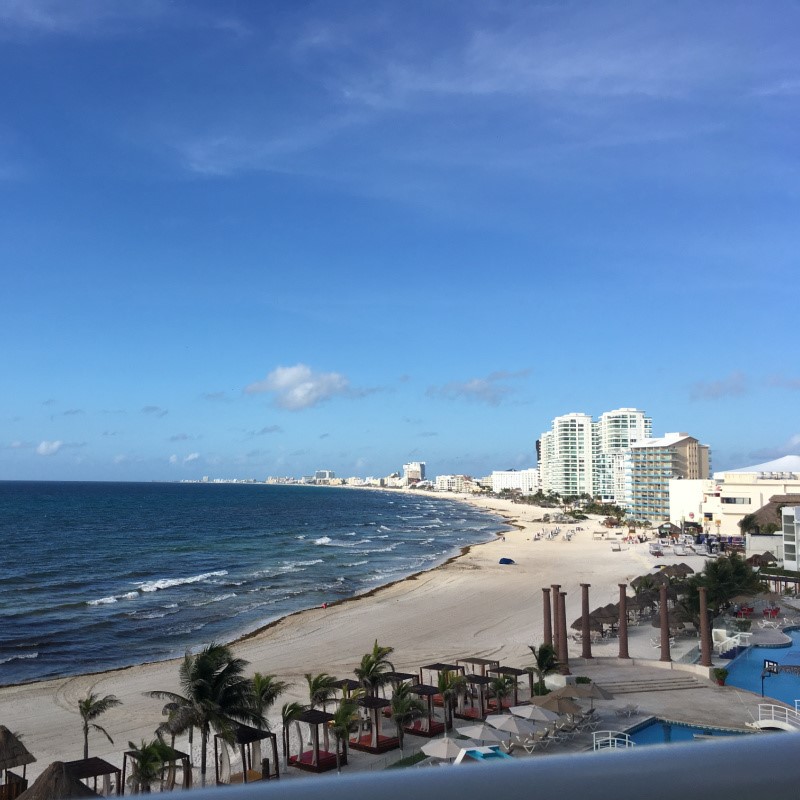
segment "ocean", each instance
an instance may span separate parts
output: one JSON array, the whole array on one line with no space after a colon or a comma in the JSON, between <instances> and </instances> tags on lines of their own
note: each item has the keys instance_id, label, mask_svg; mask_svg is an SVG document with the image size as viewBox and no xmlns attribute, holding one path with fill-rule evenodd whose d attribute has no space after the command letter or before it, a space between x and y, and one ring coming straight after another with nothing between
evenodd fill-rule
<instances>
[{"instance_id":1,"label":"ocean","mask_svg":"<svg viewBox=\"0 0 800 800\"><path fill-rule=\"evenodd\" d=\"M212 641L230 641L297 610L352 597L445 561L466 545L488 540L506 527L502 519L460 502L398 492L334 488L243 484L95 483L69 482L0 482L0 686L103 670L170 658Z\"/></svg>"}]
</instances>

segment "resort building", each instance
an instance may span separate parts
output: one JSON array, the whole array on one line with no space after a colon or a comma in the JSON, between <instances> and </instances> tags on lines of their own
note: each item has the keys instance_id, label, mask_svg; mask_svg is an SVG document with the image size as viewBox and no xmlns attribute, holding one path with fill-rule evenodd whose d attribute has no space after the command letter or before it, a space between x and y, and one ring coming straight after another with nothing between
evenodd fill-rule
<instances>
[{"instance_id":1,"label":"resort building","mask_svg":"<svg viewBox=\"0 0 800 800\"><path fill-rule=\"evenodd\" d=\"M796 505L789 507L783 507L782 512L783 563L784 569L796 571L800 569L800 563L798 557L800 553L800 506Z\"/></svg>"},{"instance_id":2,"label":"resort building","mask_svg":"<svg viewBox=\"0 0 800 800\"><path fill-rule=\"evenodd\" d=\"M582 413L572 413L554 418L550 431L543 432L540 439L540 459L539 468L543 492L556 492L563 496L571 496L584 493L593 494L592 455L592 417Z\"/></svg>"},{"instance_id":3,"label":"resort building","mask_svg":"<svg viewBox=\"0 0 800 800\"><path fill-rule=\"evenodd\" d=\"M668 433L662 437L645 439L632 445L625 457L626 505L629 514L636 519L655 521L670 520L670 481L676 479L696 480L709 478L710 462L710 449L686 433Z\"/></svg>"},{"instance_id":4,"label":"resort building","mask_svg":"<svg viewBox=\"0 0 800 800\"><path fill-rule=\"evenodd\" d=\"M482 491L481 487L474 479L469 476L463 475L441 475L436 477L435 486L436 491L444 492L465 493L478 493Z\"/></svg>"},{"instance_id":5,"label":"resort building","mask_svg":"<svg viewBox=\"0 0 800 800\"><path fill-rule=\"evenodd\" d=\"M412 462L403 465L403 480L405 485L408 486L413 485L425 479L425 470L426 466L425 462Z\"/></svg>"},{"instance_id":6,"label":"resort building","mask_svg":"<svg viewBox=\"0 0 800 800\"><path fill-rule=\"evenodd\" d=\"M740 522L750 515L756 514L777 497L800 495L800 456L790 455L768 462L746 467L714 473L713 480L673 480L669 481L670 507L669 518L675 525L685 521L696 521L702 523L706 531L724 536L738 536L742 534ZM776 518L775 522L778 526L781 522Z\"/></svg>"},{"instance_id":7,"label":"resort building","mask_svg":"<svg viewBox=\"0 0 800 800\"><path fill-rule=\"evenodd\" d=\"M522 494L535 494L540 488L539 471L536 467L520 470L513 470L493 471L491 475L491 491L497 495L505 491L518 492ZM483 486L483 480L479 481Z\"/></svg>"},{"instance_id":8,"label":"resort building","mask_svg":"<svg viewBox=\"0 0 800 800\"><path fill-rule=\"evenodd\" d=\"M652 419L648 417L641 410L630 408L621 408L612 411L604 412L593 425L592 466L593 496L605 502L621 505L625 504L625 455L633 444L652 437Z\"/></svg>"},{"instance_id":9,"label":"resort building","mask_svg":"<svg viewBox=\"0 0 800 800\"><path fill-rule=\"evenodd\" d=\"M568 496L585 493L611 503L624 504L626 494L625 455L633 444L652 436L652 420L641 411L633 408L622 408L605 412L595 422L590 415L575 413L554 418L550 431L543 433L537 445L542 490Z\"/></svg>"}]
</instances>

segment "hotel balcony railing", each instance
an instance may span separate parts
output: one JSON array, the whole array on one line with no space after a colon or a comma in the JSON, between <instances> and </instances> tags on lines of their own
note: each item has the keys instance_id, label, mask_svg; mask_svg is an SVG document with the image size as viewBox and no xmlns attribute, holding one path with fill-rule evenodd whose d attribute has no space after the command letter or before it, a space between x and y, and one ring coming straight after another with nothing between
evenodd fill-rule
<instances>
[{"instance_id":1,"label":"hotel balcony railing","mask_svg":"<svg viewBox=\"0 0 800 800\"><path fill-rule=\"evenodd\" d=\"M483 800L489 798L529 800L536 798L590 798L594 800L617 800L621 797L637 797L652 800L727 800L762 796L771 800L796 800L800 795L800 761L797 757L800 734L784 732L747 735L662 747L635 746L629 749L583 754L546 755L472 765L465 769L450 766L397 769L375 773L346 774L315 777L255 783L224 789L227 800L268 800L273 797L283 800L352 800L356 798L379 798L383 800L406 800L410 797L441 800ZM213 800L220 796L218 787L192 791L192 800Z\"/></svg>"}]
</instances>

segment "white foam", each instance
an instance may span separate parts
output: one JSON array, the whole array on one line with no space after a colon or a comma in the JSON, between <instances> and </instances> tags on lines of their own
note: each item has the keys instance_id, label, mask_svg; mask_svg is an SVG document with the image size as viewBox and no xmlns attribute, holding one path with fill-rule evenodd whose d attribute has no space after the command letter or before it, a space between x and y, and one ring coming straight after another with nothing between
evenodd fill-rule
<instances>
[{"instance_id":1,"label":"white foam","mask_svg":"<svg viewBox=\"0 0 800 800\"><path fill-rule=\"evenodd\" d=\"M0 659L0 664L8 663L12 661L19 660L33 659L38 658L39 654L37 651L32 653L28 653L12 656L8 658Z\"/></svg>"},{"instance_id":2,"label":"white foam","mask_svg":"<svg viewBox=\"0 0 800 800\"><path fill-rule=\"evenodd\" d=\"M209 578L223 576L228 574L228 570L219 570L185 578L163 579L145 582L139 584L140 591L147 593L183 585L196 583L208 580Z\"/></svg>"}]
</instances>

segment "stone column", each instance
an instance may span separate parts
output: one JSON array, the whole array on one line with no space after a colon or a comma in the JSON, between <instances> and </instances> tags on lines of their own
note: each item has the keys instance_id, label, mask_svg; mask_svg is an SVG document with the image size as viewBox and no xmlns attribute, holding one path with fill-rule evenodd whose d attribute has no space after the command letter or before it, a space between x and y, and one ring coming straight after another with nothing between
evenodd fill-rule
<instances>
[{"instance_id":1,"label":"stone column","mask_svg":"<svg viewBox=\"0 0 800 800\"><path fill-rule=\"evenodd\" d=\"M711 652L712 650L711 635L708 613L707 594L706 587L699 587L700 619L701 655L700 665L711 668L712 664Z\"/></svg>"},{"instance_id":2,"label":"stone column","mask_svg":"<svg viewBox=\"0 0 800 800\"><path fill-rule=\"evenodd\" d=\"M560 645L559 641L560 635L559 614L560 606L559 600L560 584L552 584L551 588L553 623L552 627L553 641L553 645L557 658L560 651Z\"/></svg>"},{"instance_id":3,"label":"stone column","mask_svg":"<svg viewBox=\"0 0 800 800\"><path fill-rule=\"evenodd\" d=\"M559 592L559 651L560 673L563 675L570 675L568 656L568 642L566 622L565 600L566 596L566 592Z\"/></svg>"},{"instance_id":4,"label":"stone column","mask_svg":"<svg viewBox=\"0 0 800 800\"><path fill-rule=\"evenodd\" d=\"M660 606L661 640L661 654L660 661L667 662L671 661L669 638L670 638L669 627L669 622L667 602L667 586L663 583L660 587Z\"/></svg>"},{"instance_id":5,"label":"stone column","mask_svg":"<svg viewBox=\"0 0 800 800\"><path fill-rule=\"evenodd\" d=\"M619 585L620 596L619 603L619 624L618 628L619 646L619 653L618 657L621 659L629 659L628 644L627 604L627 584L621 582Z\"/></svg>"},{"instance_id":6,"label":"stone column","mask_svg":"<svg viewBox=\"0 0 800 800\"><path fill-rule=\"evenodd\" d=\"M543 622L544 626L543 631L543 643L549 645L553 646L553 636L551 612L551 605L550 594L551 590L548 588L542 588L543 598Z\"/></svg>"},{"instance_id":7,"label":"stone column","mask_svg":"<svg viewBox=\"0 0 800 800\"><path fill-rule=\"evenodd\" d=\"M590 584L586 583L580 584L582 592L582 616L581 625L582 647L582 659L592 659L589 614L589 592Z\"/></svg>"}]
</instances>

